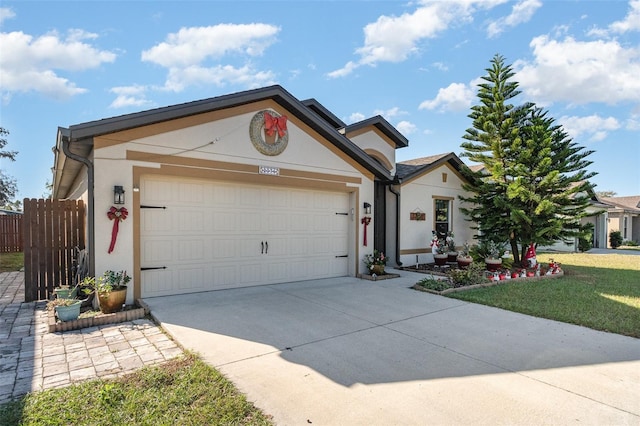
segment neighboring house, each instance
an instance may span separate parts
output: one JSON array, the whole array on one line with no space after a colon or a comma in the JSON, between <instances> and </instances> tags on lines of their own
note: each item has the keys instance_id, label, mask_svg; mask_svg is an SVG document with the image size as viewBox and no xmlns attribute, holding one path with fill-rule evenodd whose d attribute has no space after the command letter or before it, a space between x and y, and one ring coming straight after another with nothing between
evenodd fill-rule
<instances>
[{"instance_id":1,"label":"neighboring house","mask_svg":"<svg viewBox=\"0 0 640 426\"><path fill-rule=\"evenodd\" d=\"M608 232L620 231L623 240L628 241L630 240L640 244L640 196L629 196L627 197L603 197L602 201L608 204ZM607 237L607 246L610 247L610 245Z\"/></svg>"},{"instance_id":2,"label":"neighboring house","mask_svg":"<svg viewBox=\"0 0 640 426\"><path fill-rule=\"evenodd\" d=\"M466 242L472 245L477 242L472 238L478 233L471 228L468 221L459 209L463 206L458 196L468 197L472 194L462 190L462 183L465 181L459 170L466 165L453 153L446 153L397 163L397 175L399 182L401 198L400 207L401 228L400 233L400 253L402 263L410 264L433 262L431 250L432 230L441 237L452 231L458 249Z\"/></svg>"},{"instance_id":3,"label":"neighboring house","mask_svg":"<svg viewBox=\"0 0 640 426\"><path fill-rule=\"evenodd\" d=\"M574 196L589 197L589 205L586 209L587 216L581 219L581 224L584 225L589 223L593 226L592 238L591 240L593 248L607 248L608 240L607 210L610 206L599 199L592 189L587 193L578 193ZM545 250L570 251L575 252L579 251L579 242L577 237L569 244L560 242L548 247L540 247L539 250Z\"/></svg>"},{"instance_id":4,"label":"neighboring house","mask_svg":"<svg viewBox=\"0 0 640 426\"><path fill-rule=\"evenodd\" d=\"M385 239L387 229L396 229L396 198L391 187L395 182L395 150L409 145L406 138L380 116L350 125L346 125L315 100L300 101L278 85L264 88L59 128L56 143L52 197L86 200L90 272L100 274L107 269L126 270L134 277L127 297L137 298L340 276L356 276L364 271L363 257L374 248L396 252L393 240ZM115 249L108 254L114 222L106 214L112 207L128 209L128 218L120 223ZM123 187L125 204L114 204L114 187ZM367 246L362 218L373 218L366 228ZM271 139L264 133L267 126L275 132ZM365 205L371 205L371 214L366 214Z\"/></svg>"},{"instance_id":5,"label":"neighboring house","mask_svg":"<svg viewBox=\"0 0 640 426\"><path fill-rule=\"evenodd\" d=\"M21 215L24 213L21 211L17 211L5 209L0 209L0 215Z\"/></svg>"}]
</instances>

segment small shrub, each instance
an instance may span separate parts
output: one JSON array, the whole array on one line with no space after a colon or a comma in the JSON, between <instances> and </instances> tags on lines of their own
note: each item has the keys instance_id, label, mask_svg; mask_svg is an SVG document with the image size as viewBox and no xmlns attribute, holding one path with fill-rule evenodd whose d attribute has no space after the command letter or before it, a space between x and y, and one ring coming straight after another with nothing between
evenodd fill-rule
<instances>
[{"instance_id":1,"label":"small shrub","mask_svg":"<svg viewBox=\"0 0 640 426\"><path fill-rule=\"evenodd\" d=\"M588 251L593 248L592 239L592 235L587 236L589 237L583 237L579 238L578 244L578 248L580 252L584 252Z\"/></svg>"},{"instance_id":2,"label":"small shrub","mask_svg":"<svg viewBox=\"0 0 640 426\"><path fill-rule=\"evenodd\" d=\"M623 241L622 246L632 247L636 247L640 245L636 242L632 240L626 240L628 241Z\"/></svg>"},{"instance_id":3,"label":"small shrub","mask_svg":"<svg viewBox=\"0 0 640 426\"><path fill-rule=\"evenodd\" d=\"M474 262L466 269L454 269L449 271L448 275L454 284L454 287L461 287L474 285L488 282L488 279L484 275L484 265L480 263Z\"/></svg>"},{"instance_id":4,"label":"small shrub","mask_svg":"<svg viewBox=\"0 0 640 426\"><path fill-rule=\"evenodd\" d=\"M609 236L609 243L610 241L611 248L615 249L621 246L622 244L623 239L621 234L620 231L612 231Z\"/></svg>"},{"instance_id":5,"label":"small shrub","mask_svg":"<svg viewBox=\"0 0 640 426\"><path fill-rule=\"evenodd\" d=\"M448 289L452 287L448 280L438 279L435 278L431 276L421 280L416 284L427 289L437 291L442 291Z\"/></svg>"}]
</instances>

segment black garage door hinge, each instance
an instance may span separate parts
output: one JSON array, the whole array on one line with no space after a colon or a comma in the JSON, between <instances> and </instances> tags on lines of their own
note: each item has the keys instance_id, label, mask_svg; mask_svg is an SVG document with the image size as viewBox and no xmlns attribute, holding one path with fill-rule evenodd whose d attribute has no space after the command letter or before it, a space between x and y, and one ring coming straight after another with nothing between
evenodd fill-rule
<instances>
[{"instance_id":1,"label":"black garage door hinge","mask_svg":"<svg viewBox=\"0 0 640 426\"><path fill-rule=\"evenodd\" d=\"M151 209L167 209L167 207L165 206L157 206L141 205L140 208Z\"/></svg>"},{"instance_id":2,"label":"black garage door hinge","mask_svg":"<svg viewBox=\"0 0 640 426\"><path fill-rule=\"evenodd\" d=\"M335 258L346 258L349 256L347 255L336 255Z\"/></svg>"},{"instance_id":3,"label":"black garage door hinge","mask_svg":"<svg viewBox=\"0 0 640 426\"><path fill-rule=\"evenodd\" d=\"M167 269L167 267L166 266L163 266L159 267L141 267L141 271L154 270L163 269Z\"/></svg>"}]
</instances>

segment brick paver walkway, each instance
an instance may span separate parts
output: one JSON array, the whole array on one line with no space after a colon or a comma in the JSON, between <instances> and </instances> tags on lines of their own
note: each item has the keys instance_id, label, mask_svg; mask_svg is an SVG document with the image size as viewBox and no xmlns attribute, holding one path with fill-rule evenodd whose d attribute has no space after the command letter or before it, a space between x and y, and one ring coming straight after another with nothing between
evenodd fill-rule
<instances>
[{"instance_id":1,"label":"brick paver walkway","mask_svg":"<svg viewBox=\"0 0 640 426\"><path fill-rule=\"evenodd\" d=\"M183 351L152 321L145 319L58 333L48 333L46 302L24 303L24 274L20 272L0 273L0 403L33 391L66 386L76 382L99 377L106 378L126 374L146 365L158 364L180 355Z\"/></svg>"}]
</instances>

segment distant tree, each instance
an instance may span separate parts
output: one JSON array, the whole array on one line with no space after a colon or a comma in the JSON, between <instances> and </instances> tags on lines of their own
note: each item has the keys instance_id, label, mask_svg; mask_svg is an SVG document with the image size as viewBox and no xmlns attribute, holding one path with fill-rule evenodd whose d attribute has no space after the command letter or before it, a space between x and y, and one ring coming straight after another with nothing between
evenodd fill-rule
<instances>
[{"instance_id":1,"label":"distant tree","mask_svg":"<svg viewBox=\"0 0 640 426\"><path fill-rule=\"evenodd\" d=\"M617 194L617 192L609 190L605 191L597 191L596 194L599 197L615 197Z\"/></svg>"},{"instance_id":2,"label":"distant tree","mask_svg":"<svg viewBox=\"0 0 640 426\"><path fill-rule=\"evenodd\" d=\"M570 139L565 131L542 109L529 102L516 107L508 102L519 94L518 83L511 80L514 74L510 65L505 65L503 56L495 55L478 92L479 104L474 106L469 116L473 121L473 127L466 131L462 145L465 151L462 155L474 162L482 163L486 169L482 172L463 171L470 182L463 187L473 194L469 197L460 197L469 207L460 209L468 218L477 224L481 241L509 242L515 262L520 264L530 243L548 245L558 241L569 243L589 233L588 227L581 225L580 221L586 214L589 198L582 195L593 187L587 180L596 175L585 170L592 163L584 159L594 151L585 151Z\"/></svg>"},{"instance_id":3,"label":"distant tree","mask_svg":"<svg viewBox=\"0 0 640 426\"><path fill-rule=\"evenodd\" d=\"M17 211L22 211L22 201L18 200L15 200L15 201L5 204L2 208L6 210Z\"/></svg>"},{"instance_id":4,"label":"distant tree","mask_svg":"<svg viewBox=\"0 0 640 426\"><path fill-rule=\"evenodd\" d=\"M15 179L7 175L4 171L0 169L0 206L6 205L14 198L17 191L17 184ZM18 153L15 151L5 151L4 148L8 143L6 137L10 132L0 126L0 158L6 158L14 162Z\"/></svg>"}]
</instances>

